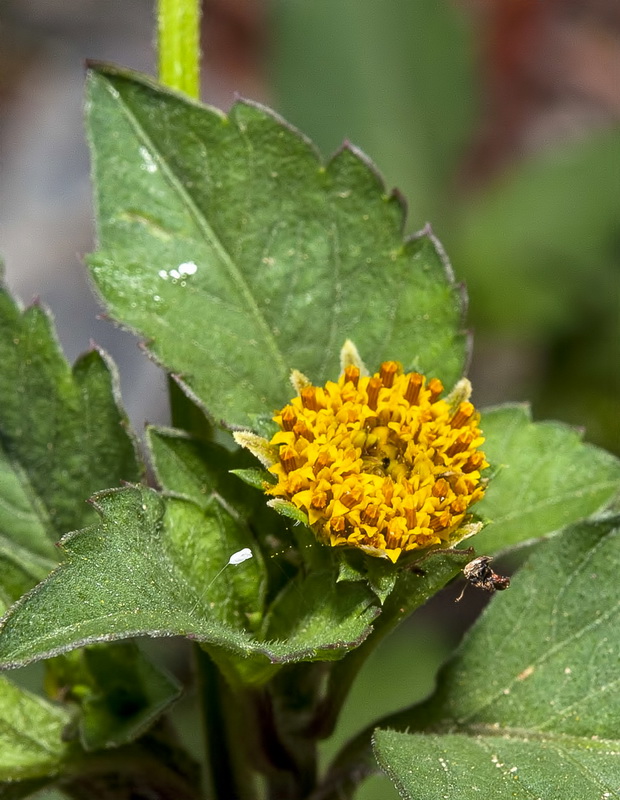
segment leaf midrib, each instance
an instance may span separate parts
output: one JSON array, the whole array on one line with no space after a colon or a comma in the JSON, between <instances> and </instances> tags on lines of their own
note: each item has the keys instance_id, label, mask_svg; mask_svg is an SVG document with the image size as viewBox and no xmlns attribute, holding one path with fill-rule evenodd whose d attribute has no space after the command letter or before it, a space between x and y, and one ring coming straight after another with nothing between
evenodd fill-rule
<instances>
[{"instance_id":1,"label":"leaf midrib","mask_svg":"<svg viewBox=\"0 0 620 800\"><path fill-rule=\"evenodd\" d=\"M107 90L113 98L122 108L139 141L143 143L156 158L160 168L192 216L198 228L215 249L255 320L263 334L266 343L277 363L282 374L286 375L288 370L284 355L278 346L274 335L252 294L248 285L231 257L205 218L191 195L177 178L159 149L142 126L120 92L116 96L110 83L106 81Z\"/></svg>"}]
</instances>

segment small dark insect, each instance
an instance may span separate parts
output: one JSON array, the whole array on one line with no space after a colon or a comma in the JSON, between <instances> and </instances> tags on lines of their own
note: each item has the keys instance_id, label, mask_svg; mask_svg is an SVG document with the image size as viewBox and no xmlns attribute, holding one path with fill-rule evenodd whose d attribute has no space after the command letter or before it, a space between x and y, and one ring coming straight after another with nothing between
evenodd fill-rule
<instances>
[{"instance_id":1,"label":"small dark insect","mask_svg":"<svg viewBox=\"0 0 620 800\"><path fill-rule=\"evenodd\" d=\"M460 601L468 584L491 593L495 591L502 591L508 588L510 584L510 578L506 576L501 576L494 572L490 566L492 558L488 556L481 556L474 559L464 567L463 572L467 582L456 602Z\"/></svg>"}]
</instances>

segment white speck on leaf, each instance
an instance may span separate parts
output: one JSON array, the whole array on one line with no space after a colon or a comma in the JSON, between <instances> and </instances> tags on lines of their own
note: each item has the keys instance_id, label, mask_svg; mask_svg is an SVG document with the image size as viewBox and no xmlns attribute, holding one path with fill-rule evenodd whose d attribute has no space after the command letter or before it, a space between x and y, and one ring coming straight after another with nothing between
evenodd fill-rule
<instances>
[{"instance_id":1,"label":"white speck on leaf","mask_svg":"<svg viewBox=\"0 0 620 800\"><path fill-rule=\"evenodd\" d=\"M150 173L157 172L158 168L147 148L142 145L139 150L143 160L141 167L144 170Z\"/></svg>"},{"instance_id":2,"label":"white speck on leaf","mask_svg":"<svg viewBox=\"0 0 620 800\"><path fill-rule=\"evenodd\" d=\"M178 266L178 271L180 275L192 275L196 273L198 268L196 264L192 261L188 261L183 263Z\"/></svg>"},{"instance_id":3,"label":"white speck on leaf","mask_svg":"<svg viewBox=\"0 0 620 800\"><path fill-rule=\"evenodd\" d=\"M254 556L250 548L244 548L232 554L229 559L228 564L232 565L236 565L240 564Z\"/></svg>"}]
</instances>

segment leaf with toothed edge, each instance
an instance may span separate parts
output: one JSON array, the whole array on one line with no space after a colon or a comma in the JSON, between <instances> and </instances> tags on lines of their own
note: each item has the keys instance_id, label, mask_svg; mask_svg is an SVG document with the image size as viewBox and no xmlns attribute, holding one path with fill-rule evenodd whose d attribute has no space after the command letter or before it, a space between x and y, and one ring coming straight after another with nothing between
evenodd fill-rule
<instances>
[{"instance_id":1,"label":"leaf with toothed edge","mask_svg":"<svg viewBox=\"0 0 620 800\"><path fill-rule=\"evenodd\" d=\"M68 529L80 528L97 517L86 501L93 491L128 480L138 480L141 472L127 420L120 407L116 371L103 352L95 350L80 357L72 369L66 361L57 342L50 316L37 303L23 312L4 289L0 288L0 361L3 373L0 394L0 595L6 609L56 567L60 553L53 543ZM105 733L106 739L133 738L175 698L177 689L132 645L110 647L103 658L118 659L122 653L133 653L131 664L138 679L134 690L146 695L139 714L116 720L108 714ZM0 687L5 725L10 697L16 702L15 714L26 701L4 684ZM82 709L80 723L92 729L95 716L92 709ZM62 686L64 695L73 688L70 679ZM57 668L67 668L62 659L55 663Z\"/></svg>"},{"instance_id":2,"label":"leaf with toothed edge","mask_svg":"<svg viewBox=\"0 0 620 800\"><path fill-rule=\"evenodd\" d=\"M113 365L102 352L94 350L81 357L72 368L66 362L56 338L50 317L38 303L22 311L4 288L0 286L0 363L3 367L0 392L0 605L8 606L45 576L57 562L58 554L54 544L65 532L88 524L96 517L85 501L93 492L118 484L122 480L137 481L141 474L126 418L120 408L117 376Z\"/></svg>"},{"instance_id":3,"label":"leaf with toothed edge","mask_svg":"<svg viewBox=\"0 0 620 800\"><path fill-rule=\"evenodd\" d=\"M203 507L181 497L162 496L150 489L134 487L100 493L94 500L101 516L99 524L63 538L62 545L68 559L53 574L16 604L5 618L0 635L0 663L5 667L13 667L99 641L108 641L143 635L156 636L185 635L238 658L240 675L249 682L267 679L277 665L296 661L337 659L361 643L370 632L376 609L368 592L338 591L333 605L329 596L316 599L322 607L324 625L306 629L300 627L290 641L260 639L252 630L251 611L261 611L256 597L248 597L255 582L244 580L242 570L253 568L254 559L223 571L222 549L224 541L232 552L242 544L251 548L253 541L244 539L245 531L215 500Z\"/></svg>"},{"instance_id":4,"label":"leaf with toothed edge","mask_svg":"<svg viewBox=\"0 0 620 800\"><path fill-rule=\"evenodd\" d=\"M428 229L410 239L403 240L404 209L398 197L387 193L373 166L354 148L346 145L324 166L308 141L268 110L246 101L238 101L227 116L164 89L143 77L108 66L90 70L88 112L97 202L98 250L89 260L93 280L111 316L143 336L156 360L180 375L187 388L214 417L236 426L250 426L256 414L270 414L289 399L288 375L293 368L300 369L316 384L339 375L339 351L347 337L353 340L371 369L388 358L441 378L448 388L462 375L467 345L461 330L463 302L442 249Z\"/></svg>"}]
</instances>

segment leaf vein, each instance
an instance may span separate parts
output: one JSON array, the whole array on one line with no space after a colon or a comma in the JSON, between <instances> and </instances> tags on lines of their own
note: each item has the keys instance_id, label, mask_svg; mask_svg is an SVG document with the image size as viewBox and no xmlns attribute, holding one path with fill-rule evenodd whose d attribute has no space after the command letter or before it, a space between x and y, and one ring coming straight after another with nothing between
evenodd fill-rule
<instances>
[{"instance_id":1,"label":"leaf vein","mask_svg":"<svg viewBox=\"0 0 620 800\"><path fill-rule=\"evenodd\" d=\"M197 227L217 254L262 333L266 344L282 373L286 373L286 362L266 319L250 290L248 283L213 229L208 223L191 194L182 184L173 172L162 154L130 108L122 99L118 99L138 139L146 145L159 164L162 171L195 221ZM243 128L240 124L237 128L243 138L248 141Z\"/></svg>"}]
</instances>

